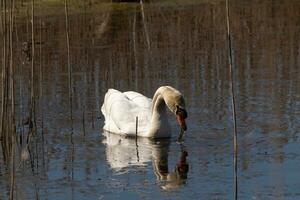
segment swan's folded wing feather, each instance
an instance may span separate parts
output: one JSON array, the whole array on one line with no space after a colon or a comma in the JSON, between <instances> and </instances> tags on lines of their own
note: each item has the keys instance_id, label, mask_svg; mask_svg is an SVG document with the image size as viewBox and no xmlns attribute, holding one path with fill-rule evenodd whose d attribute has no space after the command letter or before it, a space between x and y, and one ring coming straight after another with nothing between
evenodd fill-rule
<instances>
[{"instance_id":1,"label":"swan's folded wing feather","mask_svg":"<svg viewBox=\"0 0 300 200\"><path fill-rule=\"evenodd\" d=\"M117 90L111 89L109 89L105 96L104 101L102 108L102 113L104 114L105 118L105 124L104 129L108 131L121 134L125 134L125 130L128 129L128 124L134 119L129 119L131 118L129 112L131 110L130 105L127 98L124 94Z\"/></svg>"},{"instance_id":2,"label":"swan's folded wing feather","mask_svg":"<svg viewBox=\"0 0 300 200\"><path fill-rule=\"evenodd\" d=\"M149 120L149 107L151 103L148 98L143 96L138 93L132 92L127 92L123 93L113 89L109 89L105 96L103 105L101 109L105 117L105 124L104 129L111 132L128 135L134 135L136 127L136 116L139 120L139 132L145 131L147 125Z\"/></svg>"},{"instance_id":3,"label":"swan's folded wing feather","mask_svg":"<svg viewBox=\"0 0 300 200\"><path fill-rule=\"evenodd\" d=\"M124 93L129 100L133 102L137 106L143 108L149 108L150 110L151 104L152 99L151 101L151 99L137 92L131 91L127 91L129 92L124 92Z\"/></svg>"}]
</instances>

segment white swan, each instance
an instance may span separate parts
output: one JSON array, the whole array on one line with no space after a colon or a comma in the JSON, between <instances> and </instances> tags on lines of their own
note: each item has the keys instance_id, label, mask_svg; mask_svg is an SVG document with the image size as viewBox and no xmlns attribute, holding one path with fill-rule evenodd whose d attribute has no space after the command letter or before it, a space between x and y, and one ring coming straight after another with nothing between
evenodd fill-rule
<instances>
[{"instance_id":1,"label":"white swan","mask_svg":"<svg viewBox=\"0 0 300 200\"><path fill-rule=\"evenodd\" d=\"M171 136L171 128L168 122L167 112L166 107L168 107L171 112L175 114L178 122L182 130L186 130L185 118L187 117L187 113L185 109L185 103L182 94L174 88L170 86L162 86L157 89L152 100L139 93L131 91L125 92L123 93L114 89L109 89L105 96L101 110L105 118L105 124L103 128L104 130L115 133L128 136L136 136L136 124L138 124L137 131L137 135L143 137L162 138Z\"/></svg>"}]
</instances>

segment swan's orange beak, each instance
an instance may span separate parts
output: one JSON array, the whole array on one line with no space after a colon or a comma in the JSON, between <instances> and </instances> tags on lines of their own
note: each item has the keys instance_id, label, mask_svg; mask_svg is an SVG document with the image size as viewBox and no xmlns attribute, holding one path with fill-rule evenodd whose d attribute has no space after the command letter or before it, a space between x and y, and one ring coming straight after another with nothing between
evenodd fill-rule
<instances>
[{"instance_id":1,"label":"swan's orange beak","mask_svg":"<svg viewBox=\"0 0 300 200\"><path fill-rule=\"evenodd\" d=\"M186 118L184 114L185 113L179 112L177 112L176 117L177 120L181 128L185 131L187 130L187 127L185 122L185 118Z\"/></svg>"}]
</instances>

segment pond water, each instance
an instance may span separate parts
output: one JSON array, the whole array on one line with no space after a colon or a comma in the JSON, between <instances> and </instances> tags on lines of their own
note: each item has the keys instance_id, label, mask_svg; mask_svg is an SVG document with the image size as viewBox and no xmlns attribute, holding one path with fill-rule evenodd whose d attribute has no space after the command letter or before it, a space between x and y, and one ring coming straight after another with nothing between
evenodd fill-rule
<instances>
[{"instance_id":1,"label":"pond water","mask_svg":"<svg viewBox=\"0 0 300 200\"><path fill-rule=\"evenodd\" d=\"M17 163L15 189L15 199L198 199L232 199L234 195L233 148L233 133L231 101L229 80L225 0L208 1L168 1L144 3L143 12L140 3L100 3L96 1L70 2L68 15L70 68L68 68L68 52L66 34L66 21L63 3L40 5L36 2L35 31L35 56L31 55L31 43L30 5L25 2L17 6L14 40L14 55L17 133L21 134L29 128L21 123L28 117L31 60L35 63L35 82L37 135L30 144L30 159ZM238 199L300 199L300 149L300 1L263 1L230 1L230 11L237 118L238 144ZM179 128L174 117L170 115L172 126L172 138L163 140L129 139L102 132L104 120L100 110L104 95L109 87L124 91L133 90L151 97L160 85L170 85L181 91L185 96L188 112L187 129L183 144L175 143L179 133ZM7 199L10 191L10 176L0 158L0 199ZM71 80L69 74L71 67Z\"/></svg>"}]
</instances>

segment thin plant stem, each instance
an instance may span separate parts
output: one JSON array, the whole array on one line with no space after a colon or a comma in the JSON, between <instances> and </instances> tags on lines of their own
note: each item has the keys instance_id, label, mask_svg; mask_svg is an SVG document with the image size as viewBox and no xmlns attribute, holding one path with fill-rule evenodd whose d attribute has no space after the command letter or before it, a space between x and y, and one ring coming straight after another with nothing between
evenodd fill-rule
<instances>
[{"instance_id":1,"label":"thin plant stem","mask_svg":"<svg viewBox=\"0 0 300 200\"><path fill-rule=\"evenodd\" d=\"M71 155L71 180L75 179L74 178L74 156L75 148L73 140L73 107L72 102L73 98L72 81L72 68L70 62L70 47L69 28L68 9L68 0L66 0L64 1L65 5L65 26L66 34L67 52L67 58L69 81L69 101L70 111L71 129L71 134L70 141L72 146ZM72 194L73 196L73 191L74 187L72 187Z\"/></svg>"},{"instance_id":2,"label":"thin plant stem","mask_svg":"<svg viewBox=\"0 0 300 200\"><path fill-rule=\"evenodd\" d=\"M10 188L10 192L9 199L12 200L14 199L14 194L15 178L15 138L16 137L12 136L12 144L11 153L12 151L11 156L11 177Z\"/></svg>"},{"instance_id":3,"label":"thin plant stem","mask_svg":"<svg viewBox=\"0 0 300 200\"><path fill-rule=\"evenodd\" d=\"M40 34L39 38L40 42L40 46L39 50L40 58L39 62L40 62L39 68L40 68L39 72L40 72L40 91L40 99L41 119L41 126L42 144L42 159L43 167L45 167L45 154L44 156L45 151L44 147L45 143L44 136L44 113L42 108L41 110L41 108L43 105L43 78L42 61L42 20L40 19L39 27L40 29ZM40 0L39 6L41 9L41 2Z\"/></svg>"},{"instance_id":4,"label":"thin plant stem","mask_svg":"<svg viewBox=\"0 0 300 200\"><path fill-rule=\"evenodd\" d=\"M2 75L2 83L1 90L2 88L1 95L1 116L0 131L1 129L0 139L2 139L2 127L3 123L2 120L4 117L3 118L4 102L4 68L5 64L4 60L5 38L5 33L4 28L5 30L4 17L1 15L5 15L3 13L5 13L4 2L4 0L1 0L0 4L1 6L0 18L1 22L1 37L3 40L3 47L1 48L2 66L1 77ZM3 12L2 11L3 9Z\"/></svg>"},{"instance_id":5,"label":"thin plant stem","mask_svg":"<svg viewBox=\"0 0 300 200\"><path fill-rule=\"evenodd\" d=\"M138 116L136 116L136 135L135 139L136 147L137 161L139 162L139 158L138 143Z\"/></svg>"},{"instance_id":6,"label":"thin plant stem","mask_svg":"<svg viewBox=\"0 0 300 200\"><path fill-rule=\"evenodd\" d=\"M7 116L7 112L8 108L7 108L8 88L8 79L7 74L8 76L7 55L7 44L8 46L7 39L7 13L6 15L7 9L7 4L6 0L3 0L3 7L4 11L3 18L3 57L2 78L3 81L2 86L2 102L1 123L1 134L2 146L3 158L6 163L8 162L9 154L10 154L9 141L8 135L7 133L8 129Z\"/></svg>"},{"instance_id":7,"label":"thin plant stem","mask_svg":"<svg viewBox=\"0 0 300 200\"><path fill-rule=\"evenodd\" d=\"M10 167L11 172L10 199L14 199L14 195L15 175L15 143L16 145L15 138L15 133L14 114L14 78L13 59L13 38L12 40L13 34L13 8L14 0L10 1L10 6L9 25L9 38L10 58L10 66L9 73L10 81L9 79L10 85L11 107L10 120L10 130L11 150L11 169Z\"/></svg>"},{"instance_id":8,"label":"thin plant stem","mask_svg":"<svg viewBox=\"0 0 300 200\"><path fill-rule=\"evenodd\" d=\"M65 0L65 25L66 33L67 51L67 56L69 80L69 101L70 111L71 129L71 135L73 135L73 108L72 101L73 97L72 82L72 70L70 62L70 44L69 31L69 27L68 10L68 0Z\"/></svg>"},{"instance_id":9,"label":"thin plant stem","mask_svg":"<svg viewBox=\"0 0 300 200\"><path fill-rule=\"evenodd\" d=\"M13 133L12 137L15 133L14 131L15 121L14 117L15 111L15 105L14 88L14 74L15 72L13 64L13 28L14 18L13 14L14 0L11 0L10 15L10 36L9 40L10 46L10 83L10 87L11 105L11 124L13 132L12 135Z\"/></svg>"},{"instance_id":10,"label":"thin plant stem","mask_svg":"<svg viewBox=\"0 0 300 200\"><path fill-rule=\"evenodd\" d=\"M9 78L10 90L11 108L11 113L12 123L13 121L15 109L14 111L14 75L13 58L13 22L13 3L14 1L12 0L10 3L10 8L9 25L9 45L10 55L10 59L9 64L10 62L9 69ZM12 124L13 126L13 123Z\"/></svg>"},{"instance_id":11,"label":"thin plant stem","mask_svg":"<svg viewBox=\"0 0 300 200\"><path fill-rule=\"evenodd\" d=\"M133 50L134 58L135 74L135 79L134 77L135 83L135 88L137 91L138 83L137 85L138 81L138 63L136 49L136 12L134 12L133 27L133 31L132 35L133 39Z\"/></svg>"},{"instance_id":12,"label":"thin plant stem","mask_svg":"<svg viewBox=\"0 0 300 200\"><path fill-rule=\"evenodd\" d=\"M32 134L34 133L35 117L35 94L34 81L35 73L34 69L35 55L35 39L34 28L35 24L34 17L34 7L35 3L34 0L32 0L31 11L31 87L30 85L31 89L30 108L30 111L29 126L31 130L30 129L30 134Z\"/></svg>"},{"instance_id":13,"label":"thin plant stem","mask_svg":"<svg viewBox=\"0 0 300 200\"><path fill-rule=\"evenodd\" d=\"M82 116L82 120L83 132L84 137L86 134L85 119L85 106L83 106Z\"/></svg>"},{"instance_id":14,"label":"thin plant stem","mask_svg":"<svg viewBox=\"0 0 300 200\"><path fill-rule=\"evenodd\" d=\"M150 40L147 27L145 19L144 8L143 4L143 0L140 0L140 4L142 16L144 29L145 33L146 39L148 50L150 50Z\"/></svg>"},{"instance_id":15,"label":"thin plant stem","mask_svg":"<svg viewBox=\"0 0 300 200\"><path fill-rule=\"evenodd\" d=\"M234 153L233 157L234 173L234 199L238 199L238 191L237 172L238 172L237 163L238 148L237 139L237 134L236 115L236 105L235 101L234 82L233 62L232 55L232 42L230 30L230 20L229 13L230 15L229 4L228 0L226 0L226 12L227 32L227 38L228 46L229 72L230 84L231 100L232 108L233 128L233 141Z\"/></svg>"}]
</instances>

